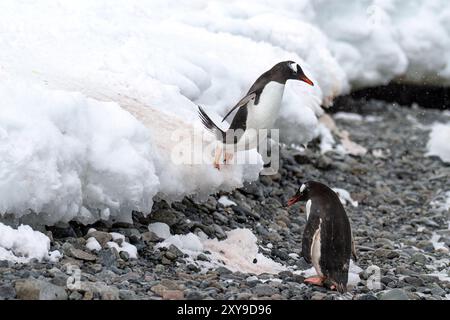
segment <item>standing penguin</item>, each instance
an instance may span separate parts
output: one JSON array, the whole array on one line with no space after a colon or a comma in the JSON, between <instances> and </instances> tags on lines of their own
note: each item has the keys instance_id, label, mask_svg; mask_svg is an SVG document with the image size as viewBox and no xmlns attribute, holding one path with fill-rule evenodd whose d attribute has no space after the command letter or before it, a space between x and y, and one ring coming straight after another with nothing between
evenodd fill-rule
<instances>
[{"instance_id":1,"label":"standing penguin","mask_svg":"<svg viewBox=\"0 0 450 320\"><path fill-rule=\"evenodd\" d=\"M313 82L305 75L301 67L296 63L292 61L285 61L277 64L259 77L251 87L248 92L224 117L222 123L233 111L237 110L229 128L225 131L218 127L210 118L203 109L199 106L199 116L205 128L214 134L221 145L216 148L214 164L217 169L220 169L219 162L223 150L225 147L225 163L231 160L233 155L234 150L247 150L257 148L258 130L263 129L270 129L274 124L277 119L286 82L289 80L299 80L313 86ZM230 148L232 151L227 152Z\"/></svg>"},{"instance_id":2,"label":"standing penguin","mask_svg":"<svg viewBox=\"0 0 450 320\"><path fill-rule=\"evenodd\" d=\"M303 235L302 246L302 255L308 263L312 263L317 273L317 276L305 279L305 282L318 285L323 285L326 280L332 283L331 289L335 288L342 293L347 291L348 274L351 254L356 261L356 254L353 242L351 228L349 220L337 194L329 187L321 183L313 181L308 181L300 187L296 194L288 202L289 207L299 201L306 201L306 211L307 221Z\"/></svg>"}]
</instances>

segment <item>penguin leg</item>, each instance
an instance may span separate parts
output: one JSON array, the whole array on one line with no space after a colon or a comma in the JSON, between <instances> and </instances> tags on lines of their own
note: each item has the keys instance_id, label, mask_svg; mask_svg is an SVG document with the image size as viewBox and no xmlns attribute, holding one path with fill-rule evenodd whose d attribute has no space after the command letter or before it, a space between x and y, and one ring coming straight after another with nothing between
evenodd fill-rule
<instances>
[{"instance_id":1,"label":"penguin leg","mask_svg":"<svg viewBox=\"0 0 450 320\"><path fill-rule=\"evenodd\" d=\"M234 156L234 154L232 153L225 152L224 159L224 164L228 164L231 163L232 160Z\"/></svg>"},{"instance_id":2,"label":"penguin leg","mask_svg":"<svg viewBox=\"0 0 450 320\"><path fill-rule=\"evenodd\" d=\"M220 170L220 161L222 153L222 147L219 145L217 145L215 149L214 163L214 167L219 170Z\"/></svg>"},{"instance_id":3,"label":"penguin leg","mask_svg":"<svg viewBox=\"0 0 450 320\"><path fill-rule=\"evenodd\" d=\"M315 276L311 277L309 277L304 280L305 283L307 283L319 286L323 286L325 279L325 277Z\"/></svg>"}]
</instances>

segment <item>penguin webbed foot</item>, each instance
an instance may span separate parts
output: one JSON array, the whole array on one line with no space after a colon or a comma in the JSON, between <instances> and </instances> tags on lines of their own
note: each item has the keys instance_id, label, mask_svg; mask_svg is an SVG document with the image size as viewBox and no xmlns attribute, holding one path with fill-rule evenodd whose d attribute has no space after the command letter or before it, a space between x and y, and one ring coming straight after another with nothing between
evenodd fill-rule
<instances>
[{"instance_id":1,"label":"penguin webbed foot","mask_svg":"<svg viewBox=\"0 0 450 320\"><path fill-rule=\"evenodd\" d=\"M329 279L325 277L316 276L312 276L305 279L304 282L310 284L323 287L328 289L331 290L335 290L342 294L346 292L347 292L347 288L345 284L341 283L338 283Z\"/></svg>"},{"instance_id":2,"label":"penguin webbed foot","mask_svg":"<svg viewBox=\"0 0 450 320\"><path fill-rule=\"evenodd\" d=\"M304 282L307 283L319 286L323 286L325 279L324 277L317 276L313 276L305 279Z\"/></svg>"}]
</instances>

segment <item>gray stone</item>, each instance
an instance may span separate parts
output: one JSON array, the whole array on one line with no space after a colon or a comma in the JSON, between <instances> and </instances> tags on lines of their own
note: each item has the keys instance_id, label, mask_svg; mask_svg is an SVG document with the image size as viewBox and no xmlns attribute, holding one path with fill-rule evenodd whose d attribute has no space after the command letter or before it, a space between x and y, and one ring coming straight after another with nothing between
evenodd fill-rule
<instances>
[{"instance_id":1,"label":"gray stone","mask_svg":"<svg viewBox=\"0 0 450 320\"><path fill-rule=\"evenodd\" d=\"M170 227L177 223L179 219L178 218L176 213L170 210L165 209L161 209L151 213L151 220L154 222L159 222L166 223Z\"/></svg>"},{"instance_id":2,"label":"gray stone","mask_svg":"<svg viewBox=\"0 0 450 320\"><path fill-rule=\"evenodd\" d=\"M28 279L26 280L20 280L15 283L15 289L17 294L17 298L21 300L67 300L68 298L65 288L55 285L45 281L32 279Z\"/></svg>"},{"instance_id":3,"label":"gray stone","mask_svg":"<svg viewBox=\"0 0 450 320\"><path fill-rule=\"evenodd\" d=\"M112 237L109 233L100 231L93 231L85 236L86 239L93 237L97 240L102 247L105 247L107 243L107 242L112 241Z\"/></svg>"},{"instance_id":4,"label":"gray stone","mask_svg":"<svg viewBox=\"0 0 450 320\"><path fill-rule=\"evenodd\" d=\"M94 261L98 258L96 256L92 254L79 249L73 248L73 247L68 250L68 254L73 258L85 261Z\"/></svg>"},{"instance_id":5,"label":"gray stone","mask_svg":"<svg viewBox=\"0 0 450 320\"><path fill-rule=\"evenodd\" d=\"M258 296L271 296L279 292L278 289L266 284L256 285L252 290L252 292Z\"/></svg>"},{"instance_id":6,"label":"gray stone","mask_svg":"<svg viewBox=\"0 0 450 320\"><path fill-rule=\"evenodd\" d=\"M423 286L424 283L422 279L415 277L414 277L408 276L410 277L406 277L402 280L409 284L415 286L413 287L418 287Z\"/></svg>"},{"instance_id":7,"label":"gray stone","mask_svg":"<svg viewBox=\"0 0 450 320\"><path fill-rule=\"evenodd\" d=\"M405 290L399 289L393 289L382 293L380 296L380 300L410 300L409 296L408 295Z\"/></svg>"},{"instance_id":8,"label":"gray stone","mask_svg":"<svg viewBox=\"0 0 450 320\"><path fill-rule=\"evenodd\" d=\"M14 299L16 296L16 292L14 287L10 285L1 285L0 288L0 300L7 300Z\"/></svg>"},{"instance_id":9,"label":"gray stone","mask_svg":"<svg viewBox=\"0 0 450 320\"><path fill-rule=\"evenodd\" d=\"M106 267L110 267L115 266L117 262L118 254L116 250L112 248L107 248L109 249L104 249L98 252L98 257L101 264Z\"/></svg>"},{"instance_id":10,"label":"gray stone","mask_svg":"<svg viewBox=\"0 0 450 320\"><path fill-rule=\"evenodd\" d=\"M159 238L156 234L150 231L148 231L142 234L142 239L145 243L156 242L160 242L164 239Z\"/></svg>"}]
</instances>

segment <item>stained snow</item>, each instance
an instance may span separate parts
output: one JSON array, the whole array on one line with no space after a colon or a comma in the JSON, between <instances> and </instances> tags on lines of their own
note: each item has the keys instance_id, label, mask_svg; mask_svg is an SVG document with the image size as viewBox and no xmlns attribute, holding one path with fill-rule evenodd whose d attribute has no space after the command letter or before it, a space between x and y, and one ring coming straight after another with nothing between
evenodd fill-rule
<instances>
[{"instance_id":1,"label":"stained snow","mask_svg":"<svg viewBox=\"0 0 450 320\"><path fill-rule=\"evenodd\" d=\"M15 229L0 222L0 260L6 260L18 263L28 263L31 259L54 261L58 261L62 254L58 251L50 251L50 239L45 235L38 231L34 231L29 225L21 225L16 229Z\"/></svg>"},{"instance_id":2,"label":"stained snow","mask_svg":"<svg viewBox=\"0 0 450 320\"><path fill-rule=\"evenodd\" d=\"M226 232L227 236L225 240L212 239L200 237L192 233L184 235L171 235L163 242L158 244L155 248L166 247L174 245L189 256L191 261L199 266L205 271L209 269L214 269L222 266L233 272L251 273L258 274L265 273L276 274L288 268L276 262L259 252L256 236L248 229L235 229L230 231ZM206 253L210 261L202 261L194 259L201 253Z\"/></svg>"}]
</instances>

